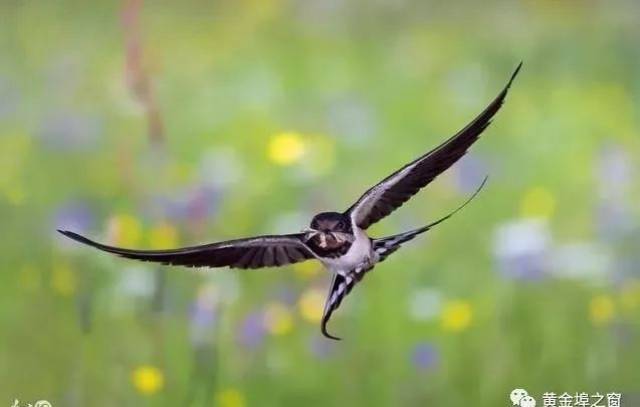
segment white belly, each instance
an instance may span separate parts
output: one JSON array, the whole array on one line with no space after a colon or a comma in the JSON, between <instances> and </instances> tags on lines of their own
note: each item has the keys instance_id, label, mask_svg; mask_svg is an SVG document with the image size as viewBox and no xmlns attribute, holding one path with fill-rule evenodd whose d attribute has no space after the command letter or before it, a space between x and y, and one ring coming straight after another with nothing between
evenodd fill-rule
<instances>
[{"instance_id":1,"label":"white belly","mask_svg":"<svg viewBox=\"0 0 640 407\"><path fill-rule=\"evenodd\" d=\"M341 274L346 274L358 266L364 263L372 263L374 256L372 249L371 241L364 231L356 227L355 230L355 239L348 251L342 257L323 259L323 263L330 271Z\"/></svg>"}]
</instances>

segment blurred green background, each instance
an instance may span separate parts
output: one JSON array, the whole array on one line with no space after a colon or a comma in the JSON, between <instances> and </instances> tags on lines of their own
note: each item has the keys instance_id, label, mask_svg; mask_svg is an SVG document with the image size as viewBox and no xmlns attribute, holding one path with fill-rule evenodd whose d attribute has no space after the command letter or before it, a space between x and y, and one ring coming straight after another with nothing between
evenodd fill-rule
<instances>
[{"instance_id":1,"label":"blurred green background","mask_svg":"<svg viewBox=\"0 0 640 407\"><path fill-rule=\"evenodd\" d=\"M229 407L299 405L510 406L509 392L523 387L542 404L542 393L622 393L622 406L640 406L640 228L638 170L640 100L640 4L633 2L484 1L478 2L299 0L100 2L3 0L0 4L0 351L0 406L47 399L55 406L216 406ZM525 63L502 110L470 154L405 206L371 229L374 236L396 233L433 221L462 202L488 173L490 183L469 207L387 259L356 288L330 322L330 330L345 339L337 344L320 336L318 321L330 276L314 262L277 270L240 271L167 268L115 258L64 239L54 231L63 227L109 243L136 248L166 248L258 234L299 231L316 211L345 210L365 189L460 129L495 97L521 59Z\"/></svg>"}]
</instances>

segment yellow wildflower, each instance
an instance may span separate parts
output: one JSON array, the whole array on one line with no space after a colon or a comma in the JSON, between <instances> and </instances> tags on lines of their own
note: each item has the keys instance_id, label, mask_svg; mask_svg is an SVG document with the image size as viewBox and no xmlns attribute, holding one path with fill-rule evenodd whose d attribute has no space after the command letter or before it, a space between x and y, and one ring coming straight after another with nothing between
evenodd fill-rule
<instances>
[{"instance_id":1,"label":"yellow wildflower","mask_svg":"<svg viewBox=\"0 0 640 407\"><path fill-rule=\"evenodd\" d=\"M284 335L291 331L293 324L293 319L291 313L287 307L280 303L271 303L266 308L264 322L267 329L270 333L277 335Z\"/></svg>"},{"instance_id":2,"label":"yellow wildflower","mask_svg":"<svg viewBox=\"0 0 640 407\"><path fill-rule=\"evenodd\" d=\"M111 239L116 245L128 247L137 246L142 235L142 229L139 221L133 216L125 214L121 214L114 217L109 220L109 230Z\"/></svg>"},{"instance_id":3,"label":"yellow wildflower","mask_svg":"<svg viewBox=\"0 0 640 407\"><path fill-rule=\"evenodd\" d=\"M245 399L243 395L240 391L236 389L230 388L231 389L226 389L219 392L216 397L217 401L217 405L221 407L244 407L246 404Z\"/></svg>"},{"instance_id":4,"label":"yellow wildflower","mask_svg":"<svg viewBox=\"0 0 640 407\"><path fill-rule=\"evenodd\" d=\"M451 301L445 304L441 316L441 325L444 330L452 332L459 332L465 330L471 323L473 316L472 307L468 302L461 300L454 300L456 301Z\"/></svg>"},{"instance_id":5,"label":"yellow wildflower","mask_svg":"<svg viewBox=\"0 0 640 407\"><path fill-rule=\"evenodd\" d=\"M52 270L51 285L54 290L59 294L65 296L71 296L76 290L77 284L75 275L68 264L64 263L55 263Z\"/></svg>"},{"instance_id":6,"label":"yellow wildflower","mask_svg":"<svg viewBox=\"0 0 640 407\"><path fill-rule=\"evenodd\" d=\"M301 160L305 152L305 144L300 134L293 132L283 132L273 136L269 142L268 149L268 156L270 160L276 164L284 166L295 164Z\"/></svg>"},{"instance_id":7,"label":"yellow wildflower","mask_svg":"<svg viewBox=\"0 0 640 407\"><path fill-rule=\"evenodd\" d=\"M164 377L162 371L153 366L148 365L144 365L136 368L133 372L132 377L132 381L137 391L142 394L147 395L152 395L161 390L164 384Z\"/></svg>"},{"instance_id":8,"label":"yellow wildflower","mask_svg":"<svg viewBox=\"0 0 640 407\"><path fill-rule=\"evenodd\" d=\"M320 321L323 315L324 299L324 290L320 290L315 288L306 291L301 297L298 303L299 310L303 318L310 322L316 323Z\"/></svg>"},{"instance_id":9,"label":"yellow wildflower","mask_svg":"<svg viewBox=\"0 0 640 407\"><path fill-rule=\"evenodd\" d=\"M532 217L551 218L555 211L556 204L554 195L546 188L538 186L539 187L534 187L526 191L521 203L521 214L525 217Z\"/></svg>"},{"instance_id":10,"label":"yellow wildflower","mask_svg":"<svg viewBox=\"0 0 640 407\"><path fill-rule=\"evenodd\" d=\"M164 249L176 247L178 240L178 235L176 229L171 225L165 222L162 222L151 229L149 238L150 240L150 244L152 249Z\"/></svg>"},{"instance_id":11,"label":"yellow wildflower","mask_svg":"<svg viewBox=\"0 0 640 407\"><path fill-rule=\"evenodd\" d=\"M591 321L594 325L599 326L605 325L613 319L615 315L615 305L613 301L610 296L604 295L599 295L592 298L589 305L589 314Z\"/></svg>"}]
</instances>

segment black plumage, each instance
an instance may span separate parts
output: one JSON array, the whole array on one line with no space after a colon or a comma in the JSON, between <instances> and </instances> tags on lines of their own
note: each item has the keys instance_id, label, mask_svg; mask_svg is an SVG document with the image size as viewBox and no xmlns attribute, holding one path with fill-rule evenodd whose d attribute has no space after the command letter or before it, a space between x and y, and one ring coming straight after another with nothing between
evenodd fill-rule
<instances>
[{"instance_id":1,"label":"black plumage","mask_svg":"<svg viewBox=\"0 0 640 407\"><path fill-rule=\"evenodd\" d=\"M314 258L313 254L303 241L304 234L261 236L252 238L235 240L169 250L136 250L120 248L102 244L93 241L73 232L59 230L59 232L70 238L101 250L127 258L150 262L156 262L169 265L177 265L189 267L225 267L245 269L253 269L267 267L276 267L295 263Z\"/></svg>"}]
</instances>

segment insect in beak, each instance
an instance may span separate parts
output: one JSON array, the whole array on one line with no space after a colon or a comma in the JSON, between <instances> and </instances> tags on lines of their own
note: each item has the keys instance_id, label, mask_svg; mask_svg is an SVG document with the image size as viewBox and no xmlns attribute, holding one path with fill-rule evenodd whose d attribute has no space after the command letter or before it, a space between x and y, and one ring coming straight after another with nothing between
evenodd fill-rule
<instances>
[{"instance_id":1,"label":"insect in beak","mask_svg":"<svg viewBox=\"0 0 640 407\"><path fill-rule=\"evenodd\" d=\"M353 235L345 233L339 232L332 232L330 233L332 237L332 238L341 243L346 242L352 243L355 239Z\"/></svg>"},{"instance_id":2,"label":"insect in beak","mask_svg":"<svg viewBox=\"0 0 640 407\"><path fill-rule=\"evenodd\" d=\"M314 229L307 227L300 232L305 233L305 241L307 241L313 238L320 233L320 232Z\"/></svg>"}]
</instances>

